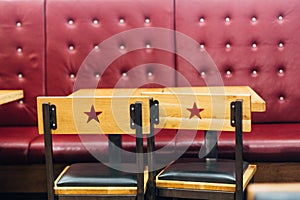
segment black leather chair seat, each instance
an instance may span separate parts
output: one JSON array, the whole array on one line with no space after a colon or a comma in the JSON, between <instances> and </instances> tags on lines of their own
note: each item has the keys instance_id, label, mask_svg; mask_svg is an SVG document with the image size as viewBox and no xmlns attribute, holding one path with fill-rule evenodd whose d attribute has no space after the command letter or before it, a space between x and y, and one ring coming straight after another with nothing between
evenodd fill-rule
<instances>
[{"instance_id":1,"label":"black leather chair seat","mask_svg":"<svg viewBox=\"0 0 300 200\"><path fill-rule=\"evenodd\" d=\"M196 159L180 159L169 166L159 175L158 180L171 180L182 181L199 182L222 183L235 184L235 160L228 160L220 159L207 161L200 159L194 158ZM244 172L247 168L249 163L244 162Z\"/></svg>"},{"instance_id":2,"label":"black leather chair seat","mask_svg":"<svg viewBox=\"0 0 300 200\"><path fill-rule=\"evenodd\" d=\"M65 187L76 186L103 187L112 186L119 187L117 186L123 187L121 186L132 187L137 186L136 174L132 173L128 173L123 171L119 171L108 167L101 163L78 163L76 164L72 164L67 170L61 177L58 181L57 184L58 187L65 186ZM135 167L122 163L123 170L130 169L127 167Z\"/></svg>"}]
</instances>

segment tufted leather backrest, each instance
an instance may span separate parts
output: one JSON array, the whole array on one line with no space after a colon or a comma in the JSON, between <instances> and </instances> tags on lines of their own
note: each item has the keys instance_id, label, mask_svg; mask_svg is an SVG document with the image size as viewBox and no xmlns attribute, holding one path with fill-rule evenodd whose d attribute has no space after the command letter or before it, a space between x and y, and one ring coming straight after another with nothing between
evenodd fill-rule
<instances>
[{"instance_id":1,"label":"tufted leather backrest","mask_svg":"<svg viewBox=\"0 0 300 200\"><path fill-rule=\"evenodd\" d=\"M300 122L300 110L299 106L300 94L298 90L300 83L299 75L300 71L300 25L299 21L300 17L300 1L296 0L288 0L284 1L278 0L249 0L245 1L235 0L228 1L210 0L175 0L175 18L177 35L184 34L190 37L198 44L197 50L202 58L197 60L193 63L194 67L181 55L176 56L177 70L193 85L249 85L265 99L267 104L267 112L254 115L254 122ZM189 48L196 48L192 45L184 44L177 38L177 48L179 52ZM211 60L215 63L216 67L214 67L207 56L202 56L207 52ZM221 81L213 82L217 79L216 74L220 77ZM178 79L178 85L182 85L181 79Z\"/></svg>"},{"instance_id":2,"label":"tufted leather backrest","mask_svg":"<svg viewBox=\"0 0 300 200\"><path fill-rule=\"evenodd\" d=\"M36 124L36 97L40 95L44 95L44 1L40 0L30 1L32 0L14 1L9 1L1 0L0 3L0 89L24 89L24 98L20 100L0 106L0 125L32 125Z\"/></svg>"},{"instance_id":3,"label":"tufted leather backrest","mask_svg":"<svg viewBox=\"0 0 300 200\"><path fill-rule=\"evenodd\" d=\"M73 86L78 77L83 77L82 85L76 87L76 89L88 87L137 87L162 85L165 86L175 86L174 59L174 35L171 31L164 37L157 37L157 34L148 34L152 31L135 32L135 28L147 28L156 27L174 30L174 11L173 0L155 1L155 3L151 0L94 0L72 1L48 0L46 3L46 25L47 45L46 49L47 85L47 95L67 95L73 92ZM164 48L155 50L155 47L164 41ZM87 67L88 69L82 70L78 70ZM87 64L93 63L91 67ZM165 71L170 72L166 75Z\"/></svg>"}]
</instances>

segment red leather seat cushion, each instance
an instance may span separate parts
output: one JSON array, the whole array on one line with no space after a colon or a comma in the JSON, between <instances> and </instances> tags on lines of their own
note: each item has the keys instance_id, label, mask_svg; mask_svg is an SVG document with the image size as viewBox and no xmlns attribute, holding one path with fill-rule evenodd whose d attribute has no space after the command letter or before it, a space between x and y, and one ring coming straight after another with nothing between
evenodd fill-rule
<instances>
[{"instance_id":1,"label":"red leather seat cushion","mask_svg":"<svg viewBox=\"0 0 300 200\"><path fill-rule=\"evenodd\" d=\"M300 154L300 124L254 124L251 133L243 133L244 147L244 159L249 162L266 161L300 161L299 152ZM53 135L55 163L83 162L94 161L97 160L91 155L95 153L97 157L101 157L101 161L108 161L108 141L106 135L100 138L99 135ZM157 131L155 137L157 157L159 162L171 156L176 157L183 154L183 157L193 157L198 156L199 149L203 143L204 136L203 131L193 132L195 131L181 131L177 133L175 130L164 130L160 132ZM222 132L219 137L218 146L221 158L234 158L234 154L235 136L233 132ZM31 143L29 154L29 161L32 163L40 163L44 162L44 146L43 135L36 137ZM135 145L134 137L127 135L123 135L123 148L128 151L134 151ZM146 139L143 146L146 147ZM8 158L12 158L7 155ZM1 156L3 155L1 151Z\"/></svg>"},{"instance_id":2,"label":"red leather seat cushion","mask_svg":"<svg viewBox=\"0 0 300 200\"><path fill-rule=\"evenodd\" d=\"M300 161L299 152L300 154L300 124L254 124L252 127L252 133L243 133L244 155L244 159L249 162L266 161ZM180 151L188 145L187 143L191 143L187 152L183 155L186 157L197 156L200 148L204 141L204 135L203 131L198 131L196 135L194 131L183 131L179 138L177 136L176 149ZM220 157L225 158L234 158L235 146L235 136L234 132L222 132L219 136L218 144L219 152Z\"/></svg>"},{"instance_id":3,"label":"red leather seat cushion","mask_svg":"<svg viewBox=\"0 0 300 200\"><path fill-rule=\"evenodd\" d=\"M31 127L0 127L0 164L25 164L29 162L28 157L28 153L30 145L30 143L34 138L38 136L38 134L37 127L33 126L29 126Z\"/></svg>"},{"instance_id":4,"label":"red leather seat cushion","mask_svg":"<svg viewBox=\"0 0 300 200\"><path fill-rule=\"evenodd\" d=\"M108 162L108 139L106 135L77 135L73 134L71 135L53 135L53 146L54 162L59 163L87 162L93 162L100 158L101 161ZM156 148L159 149L159 154L169 154L174 152L175 146L175 141L171 141L176 137L176 130L164 130L156 134ZM29 159L31 163L41 163L45 162L44 153L44 136L40 135L31 142L29 154ZM135 147L135 138L130 135L122 135L123 146L124 150L125 148L124 155L128 151L133 152ZM146 138L144 141L144 150L146 153ZM126 157L125 160L130 160L130 157Z\"/></svg>"},{"instance_id":5,"label":"red leather seat cushion","mask_svg":"<svg viewBox=\"0 0 300 200\"><path fill-rule=\"evenodd\" d=\"M262 124L253 126L253 133L245 134L244 137L244 151L245 159L252 161L288 161L300 161L299 152L300 154L300 122L295 124Z\"/></svg>"},{"instance_id":6,"label":"red leather seat cushion","mask_svg":"<svg viewBox=\"0 0 300 200\"><path fill-rule=\"evenodd\" d=\"M95 161L92 155L88 152L87 148L93 149L99 153L103 158L107 157L108 149L107 140L99 140L96 135L77 135L73 134L71 135L53 135L53 147L54 163L59 163L86 162ZM40 135L32 141L30 149L29 156L30 162L35 163L45 163L44 148L44 135Z\"/></svg>"},{"instance_id":7,"label":"red leather seat cushion","mask_svg":"<svg viewBox=\"0 0 300 200\"><path fill-rule=\"evenodd\" d=\"M251 133L244 133L243 137L244 141L244 156L245 160L250 162L265 161L300 161L299 152L300 154L300 124L255 124ZM37 135L37 127L2 127L0 130L0 150L0 159L2 164L44 163L44 144L43 135ZM88 150L95 152L104 160L108 160L108 144L107 139L101 139L96 135L87 135L83 136L73 135L54 135L53 137L55 162L59 163L74 162L80 162L95 161L95 159ZM165 130L156 134L155 138L156 142L156 148L159 153L158 159L163 158L161 155L167 156L175 153L179 155L184 153L184 157L192 157L197 156L201 145L203 144L203 139L204 135L202 131L198 131L194 137L194 131L183 131L176 135L176 131L172 130ZM219 138L219 147L220 157L225 158L234 158L234 133L230 132L222 132ZM135 146L134 138L129 135L123 135L123 148L129 151L133 151ZM144 146L147 144L145 140Z\"/></svg>"}]
</instances>

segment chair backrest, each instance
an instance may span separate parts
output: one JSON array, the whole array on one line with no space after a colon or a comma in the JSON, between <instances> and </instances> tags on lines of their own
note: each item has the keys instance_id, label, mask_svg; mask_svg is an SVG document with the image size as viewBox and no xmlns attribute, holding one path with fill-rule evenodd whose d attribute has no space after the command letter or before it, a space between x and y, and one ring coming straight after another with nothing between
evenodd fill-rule
<instances>
[{"instance_id":1,"label":"chair backrest","mask_svg":"<svg viewBox=\"0 0 300 200\"><path fill-rule=\"evenodd\" d=\"M145 96L141 97L111 97L107 96L95 97L84 97L71 96L67 97L38 97L37 101L38 105L38 124L40 134L44 133L42 109L42 103L49 103L55 105L57 126L52 131L53 134L97 134L101 133L106 134L134 134L134 130L130 128L130 118L129 105L138 101L142 103L143 107L143 133L149 133L150 121L150 98Z\"/></svg>"},{"instance_id":2,"label":"chair backrest","mask_svg":"<svg viewBox=\"0 0 300 200\"><path fill-rule=\"evenodd\" d=\"M142 173L144 169L143 146L143 131L150 133L150 110L150 106L153 105L153 100L148 97L101 97L78 97L70 96L68 97L38 97L38 105L39 133L44 134L45 142L45 150L47 177L48 199L53 200L54 198L54 184L53 161L52 136L52 129L54 134L80 134L85 133L112 134L116 135L125 133L132 134L135 132L136 144L136 161L137 191L138 196L144 195L144 173ZM120 157L118 148L113 146L109 155L110 167L117 166L121 160Z\"/></svg>"},{"instance_id":3,"label":"chair backrest","mask_svg":"<svg viewBox=\"0 0 300 200\"><path fill-rule=\"evenodd\" d=\"M156 127L161 128L180 129L221 130L234 131L234 129L230 123L230 103L239 99L243 99L243 114L244 112L243 123L244 127L243 131L249 132L251 129L251 112L264 112L266 109L265 101L249 87L245 86L235 86L231 87L227 86L228 87L177 87L155 88L140 88L136 89L132 88L96 89L82 89L77 91L72 94L73 97L92 96L113 96L117 97L124 96L141 96L151 97L159 101L160 105L160 119L163 121ZM202 110L192 116L191 109L194 103Z\"/></svg>"},{"instance_id":4,"label":"chair backrest","mask_svg":"<svg viewBox=\"0 0 300 200\"><path fill-rule=\"evenodd\" d=\"M211 92L195 93L193 91L179 92L174 91L172 92L142 92L142 95L150 96L159 101L160 105L160 122L158 128L176 129L203 130L226 131L235 131L235 129L232 125L233 116L231 107L231 103L239 99L243 101L243 131L247 132L251 132L251 95L247 94L209 93Z\"/></svg>"}]
</instances>

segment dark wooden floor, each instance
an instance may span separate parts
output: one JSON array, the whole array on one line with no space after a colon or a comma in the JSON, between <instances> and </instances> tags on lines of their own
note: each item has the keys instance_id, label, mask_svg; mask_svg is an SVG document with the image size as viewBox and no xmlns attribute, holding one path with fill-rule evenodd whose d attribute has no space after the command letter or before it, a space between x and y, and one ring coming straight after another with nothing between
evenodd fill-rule
<instances>
[{"instance_id":1,"label":"dark wooden floor","mask_svg":"<svg viewBox=\"0 0 300 200\"><path fill-rule=\"evenodd\" d=\"M45 166L41 164L37 164L35 165L13 165L0 165L0 200L47 200L46 193L46 181ZM287 182L300 182L300 162L268 162L262 163L257 163L257 170L254 181L256 183L264 183ZM64 167L64 165L57 165L55 171L56 176Z\"/></svg>"},{"instance_id":2,"label":"dark wooden floor","mask_svg":"<svg viewBox=\"0 0 300 200\"><path fill-rule=\"evenodd\" d=\"M45 193L9 193L3 194L5 193L0 193L0 199L3 200L47 200L47 194ZM172 200L168 198L161 198L159 199L155 199L158 200ZM180 199L183 200L185 199Z\"/></svg>"},{"instance_id":3,"label":"dark wooden floor","mask_svg":"<svg viewBox=\"0 0 300 200\"><path fill-rule=\"evenodd\" d=\"M33 193L35 194L27 193L7 193L3 194L4 193L0 194L0 199L3 200L47 200L47 194L45 193Z\"/></svg>"}]
</instances>

